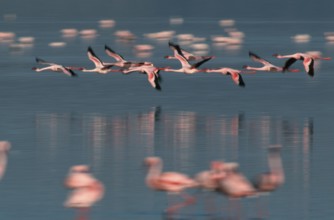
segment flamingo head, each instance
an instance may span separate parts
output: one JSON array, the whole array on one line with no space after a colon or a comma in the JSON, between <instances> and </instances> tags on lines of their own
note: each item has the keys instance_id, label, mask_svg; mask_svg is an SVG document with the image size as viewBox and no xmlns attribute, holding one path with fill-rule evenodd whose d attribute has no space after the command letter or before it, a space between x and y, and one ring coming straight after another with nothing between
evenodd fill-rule
<instances>
[{"instance_id":1,"label":"flamingo head","mask_svg":"<svg viewBox=\"0 0 334 220\"><path fill-rule=\"evenodd\" d=\"M10 142L8 141L0 141L0 151L3 152L8 152L10 150L11 146Z\"/></svg>"},{"instance_id":2,"label":"flamingo head","mask_svg":"<svg viewBox=\"0 0 334 220\"><path fill-rule=\"evenodd\" d=\"M37 67L32 67L32 70L37 70Z\"/></svg>"},{"instance_id":3,"label":"flamingo head","mask_svg":"<svg viewBox=\"0 0 334 220\"><path fill-rule=\"evenodd\" d=\"M161 159L159 157L155 157L151 156L153 157L146 157L144 161L144 164L148 166L150 166L154 165L159 164L161 163Z\"/></svg>"}]
</instances>

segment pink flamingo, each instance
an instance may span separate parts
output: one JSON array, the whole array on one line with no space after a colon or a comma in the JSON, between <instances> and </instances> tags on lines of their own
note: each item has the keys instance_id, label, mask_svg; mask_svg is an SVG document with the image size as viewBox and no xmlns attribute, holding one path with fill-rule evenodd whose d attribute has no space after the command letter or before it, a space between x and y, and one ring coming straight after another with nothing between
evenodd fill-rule
<instances>
[{"instance_id":1,"label":"pink flamingo","mask_svg":"<svg viewBox=\"0 0 334 220\"><path fill-rule=\"evenodd\" d=\"M220 171L224 173L219 181L219 186L217 190L219 192L227 196L230 200L235 201L244 198L257 195L257 192L250 181L240 172L237 169L239 165L236 163L227 163L221 162L220 168ZM236 211L239 215L241 213L240 208L238 203L238 207Z\"/></svg>"},{"instance_id":2,"label":"pink flamingo","mask_svg":"<svg viewBox=\"0 0 334 220\"><path fill-rule=\"evenodd\" d=\"M249 52L249 56L253 61L261 63L264 66L260 67L253 67L246 65L243 66L244 69L251 70L260 71L277 72L281 72L283 71L283 67L281 67L277 66L266 60L260 57L254 53L253 52ZM297 69L288 69L288 71L293 72L299 72L299 70Z\"/></svg>"},{"instance_id":3,"label":"pink flamingo","mask_svg":"<svg viewBox=\"0 0 334 220\"><path fill-rule=\"evenodd\" d=\"M203 71L208 72L215 72L220 73L224 75L230 75L231 77L231 78L235 84L240 86L241 87L245 87L245 84L243 79L240 73L242 72L242 71L230 68L224 67L216 69L206 69Z\"/></svg>"},{"instance_id":4,"label":"pink flamingo","mask_svg":"<svg viewBox=\"0 0 334 220\"><path fill-rule=\"evenodd\" d=\"M97 56L94 52L92 48L90 47L88 47L87 54L89 59L94 63L95 67L96 68L90 69L83 68L82 71L85 72L96 72L102 74L106 74L110 72L120 72L117 70L113 70L110 68L114 66L113 65L107 64L107 65L102 62Z\"/></svg>"},{"instance_id":5,"label":"pink flamingo","mask_svg":"<svg viewBox=\"0 0 334 220\"><path fill-rule=\"evenodd\" d=\"M198 61L206 59L210 58L208 59L211 59L215 57L213 56L197 56L185 50L180 48L180 50L185 58L189 61ZM168 56L170 55L166 56L163 58L170 59L178 59L178 58L174 56ZM172 47L179 47L178 45L174 44L171 42L169 42L169 45Z\"/></svg>"},{"instance_id":6,"label":"pink flamingo","mask_svg":"<svg viewBox=\"0 0 334 220\"><path fill-rule=\"evenodd\" d=\"M199 186L197 182L186 175L178 172L162 172L163 164L162 160L158 157L148 157L143 161L148 167L148 172L146 178L146 185L150 188L159 191L164 191L168 194L178 194L182 196L185 200L185 201L181 203L175 204L173 206L169 206L166 211L168 215L173 214L181 208L189 205L195 202L195 199L184 192L186 189Z\"/></svg>"},{"instance_id":7,"label":"pink flamingo","mask_svg":"<svg viewBox=\"0 0 334 220\"><path fill-rule=\"evenodd\" d=\"M271 192L275 190L281 186L284 183L285 179L284 168L283 170L282 162L280 154L280 146L271 146L268 150L268 159L269 171L265 173L263 173L257 176L254 185L258 192Z\"/></svg>"},{"instance_id":8,"label":"pink flamingo","mask_svg":"<svg viewBox=\"0 0 334 220\"><path fill-rule=\"evenodd\" d=\"M106 54L115 59L116 61L117 62L109 63L105 63L104 61L104 65L108 65L117 66L122 68L127 69L131 67L142 66L140 65L148 64L148 62L131 62L124 59L121 55L117 53L109 47L106 44L105 46L105 50Z\"/></svg>"},{"instance_id":9,"label":"pink flamingo","mask_svg":"<svg viewBox=\"0 0 334 220\"><path fill-rule=\"evenodd\" d=\"M287 70L290 66L298 60L302 60L305 70L308 74L309 76L313 77L314 75L314 60L313 56L305 53L294 53L296 54L286 55L274 54L273 56L280 59L283 58L289 58L285 63L284 67L283 68L283 72Z\"/></svg>"},{"instance_id":10,"label":"pink flamingo","mask_svg":"<svg viewBox=\"0 0 334 220\"><path fill-rule=\"evenodd\" d=\"M73 190L68 196L64 204L65 207L70 208L74 208L78 210L77 215L77 220L84 220L88 219L88 216L90 209L94 204L102 199L104 195L104 185L90 174L87 166L81 166L75 166L71 168L69 173L65 181L65 185Z\"/></svg>"},{"instance_id":11,"label":"pink flamingo","mask_svg":"<svg viewBox=\"0 0 334 220\"><path fill-rule=\"evenodd\" d=\"M7 165L8 160L7 156L9 151L11 147L11 146L10 142L6 141L0 141L0 180L2 179L5 173Z\"/></svg>"},{"instance_id":12,"label":"pink flamingo","mask_svg":"<svg viewBox=\"0 0 334 220\"><path fill-rule=\"evenodd\" d=\"M169 72L179 72L187 74L193 74L198 72L202 72L205 71L197 68L202 65L204 63L210 60L212 57L207 58L196 63L192 64L190 64L186 57L183 54L179 45L174 44L170 42L169 41L169 46L173 49L174 53L174 57L180 61L182 67L179 69L173 69L168 67L160 68L162 70Z\"/></svg>"},{"instance_id":13,"label":"pink flamingo","mask_svg":"<svg viewBox=\"0 0 334 220\"><path fill-rule=\"evenodd\" d=\"M144 64L140 66L130 67L126 70L121 71L125 74L131 73L136 71L141 72L147 75L148 82L150 83L153 88L160 91L161 89L161 87L159 83L161 80L161 78L159 74L160 69L154 66L152 65L154 64L148 65L149 64Z\"/></svg>"},{"instance_id":14,"label":"pink flamingo","mask_svg":"<svg viewBox=\"0 0 334 220\"><path fill-rule=\"evenodd\" d=\"M37 72L45 71L62 72L67 75L72 77L76 77L78 75L72 70L75 69L81 70L84 68L76 67L66 67L62 65L57 64L45 61L45 60L38 58L36 58L36 62L43 65L48 65L47 67L41 68L33 67L32 69L36 71Z\"/></svg>"}]
</instances>

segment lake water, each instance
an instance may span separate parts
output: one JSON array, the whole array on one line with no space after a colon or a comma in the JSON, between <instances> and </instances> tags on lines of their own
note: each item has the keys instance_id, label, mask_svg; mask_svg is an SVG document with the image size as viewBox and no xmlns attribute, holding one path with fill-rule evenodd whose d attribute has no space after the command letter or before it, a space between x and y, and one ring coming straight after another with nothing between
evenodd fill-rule
<instances>
[{"instance_id":1,"label":"lake water","mask_svg":"<svg viewBox=\"0 0 334 220\"><path fill-rule=\"evenodd\" d=\"M270 56L275 53L290 54L295 52L320 51L325 56L333 56L334 46L324 40L324 32L332 31L333 21L293 21L236 19L234 27L245 33L244 43L237 46L216 46L209 37L226 33L215 18L186 18L182 25L170 25L166 17L118 19L114 28L99 28L98 18L91 16L85 20L74 20L27 17L17 17L16 21L0 21L0 31L10 31L16 34L15 42L20 37L32 35L35 39L33 45L23 49L11 48L9 43L0 43L0 130L1 138L12 142L7 172L0 185L0 218L13 220L74 219L74 211L63 207L68 191L62 184L70 166L77 164L90 164L95 176L103 182L106 188L106 195L92 210L91 219L152 220L162 219L162 212L167 206L165 193L148 190L144 181L146 171L142 163L145 157L155 155L164 159L165 169L183 172L191 176L208 168L211 161L218 159L238 162L243 173L250 178L267 170L267 147L274 144L282 144L282 158L286 176L286 183L268 197L269 202L262 207L269 215L268 219L311 219L324 220L333 217L332 177L333 157L334 105L333 101L334 61L318 61L314 79L309 77L304 71L297 73L271 73L243 74L246 88L237 87L228 76L201 73L189 76L183 74L162 72L162 92L156 91L147 83L146 75L134 73L126 76L116 73L105 75L78 72L79 78L70 78L60 73L44 72L37 73L30 69L36 65L35 57L66 65L92 67L92 63L87 59L86 50L90 45L102 60L112 60L103 52L104 44L108 45L129 60L151 61L157 66L179 67L177 61L165 60L163 56L172 54L167 41L159 41L145 38L143 34L166 30L175 30L176 34L191 33L198 37L204 37L209 47L207 54L217 56L202 66L209 67L229 66L240 70L244 64L257 65L247 56L250 50L277 64L284 63ZM218 194L213 196L217 209L209 214L201 194L196 204L183 209L177 219L226 219L230 216L224 211L228 205L227 199ZM94 38L85 40L81 37L63 38L59 32L61 28L96 29L99 34ZM244 199L242 209L243 219L256 218L256 199ZM133 41L119 41L113 34L118 30L130 30L138 37ZM143 57L135 53L132 46L143 43L153 45L155 50ZM295 43L290 36L308 33L313 37L306 43ZM57 48L49 47L49 42L66 42L66 46ZM301 63L295 63L294 67L302 69Z\"/></svg>"}]
</instances>

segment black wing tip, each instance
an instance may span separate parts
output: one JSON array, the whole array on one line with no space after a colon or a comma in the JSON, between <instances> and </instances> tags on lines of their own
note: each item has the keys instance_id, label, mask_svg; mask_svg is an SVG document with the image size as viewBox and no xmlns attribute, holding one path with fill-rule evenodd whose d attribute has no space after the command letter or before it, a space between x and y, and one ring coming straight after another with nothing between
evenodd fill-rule
<instances>
[{"instance_id":1,"label":"black wing tip","mask_svg":"<svg viewBox=\"0 0 334 220\"><path fill-rule=\"evenodd\" d=\"M241 76L240 74L239 77L239 85L238 83L239 86L244 88L246 85L242 77Z\"/></svg>"}]
</instances>

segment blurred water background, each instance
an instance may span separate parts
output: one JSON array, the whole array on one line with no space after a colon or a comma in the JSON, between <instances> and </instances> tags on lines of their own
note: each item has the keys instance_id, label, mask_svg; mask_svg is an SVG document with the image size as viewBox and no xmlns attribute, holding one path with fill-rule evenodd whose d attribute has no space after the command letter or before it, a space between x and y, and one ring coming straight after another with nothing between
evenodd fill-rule
<instances>
[{"instance_id":1,"label":"blurred water background","mask_svg":"<svg viewBox=\"0 0 334 220\"><path fill-rule=\"evenodd\" d=\"M12 141L7 172L0 185L0 218L13 220L74 219L74 210L64 209L63 204L68 192L62 184L70 165L89 164L95 176L105 184L106 196L92 209L91 220L120 219L153 220L162 219L162 213L166 206L165 193L151 191L144 184L146 171L142 164L144 157L156 155L164 160L166 170L176 170L192 175L209 167L210 161L217 159L238 162L243 173L249 178L268 169L266 151L271 144L282 144L282 159L286 174L286 183L269 197L269 202L262 208L269 213L268 219L311 219L324 220L333 217L333 176L330 171L333 166L334 94L333 61L317 61L314 79L310 77L303 71L296 73L272 73L242 74L246 88L237 87L228 76L201 73L189 76L185 74L161 72L163 79L161 92L154 90L147 82L146 76L139 74L124 75L116 73L105 75L78 72L79 78L70 78L60 73L46 72L37 73L30 69L36 65L35 57L66 65L92 67L92 63L87 59L86 50L90 45L102 60L112 61L103 51L105 43L129 60L149 61L160 67L166 66L179 67L179 62L162 58L173 53L168 46L169 40L179 43L185 49L200 54L213 55L217 57L202 65L209 68L225 66L240 69L245 65L256 65L248 56L248 51L252 51L277 64L283 64L284 60L278 60L270 56L275 53L289 54L297 52L316 51L326 56L333 56L334 44L326 38L333 30L334 19L332 11L334 1L323 1L321 5L310 1L196 1L136 1L124 0L74 1L6 0L0 2L0 32L14 34L0 40L0 139ZM229 217L224 210L228 203L226 198L217 194L214 198L218 207L214 213L208 213L200 196L197 203L182 210L179 219L225 219ZM235 44L214 42L213 36L228 36L230 30L243 33L242 42ZM244 199L243 204L244 219L255 218L257 214L255 210L256 199ZM145 34L161 31L175 31L171 38L161 40L149 38ZM125 30L129 31L136 37L130 40L119 38L114 34ZM75 36L64 36L60 30L69 28L77 30ZM153 46L152 50L138 52L135 47L142 44ZM177 37L182 34L191 34L198 38L184 41ZM79 31L95 29L96 34L88 37ZM103 27L100 20L113 20L112 25ZM206 45L204 49L197 49L196 44ZM295 63L295 67L303 70L301 63ZM302 42L295 38L303 35ZM25 42L21 37L31 37Z\"/></svg>"}]
</instances>

